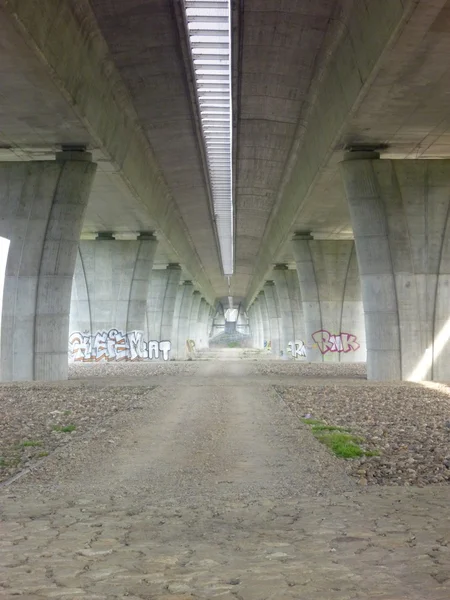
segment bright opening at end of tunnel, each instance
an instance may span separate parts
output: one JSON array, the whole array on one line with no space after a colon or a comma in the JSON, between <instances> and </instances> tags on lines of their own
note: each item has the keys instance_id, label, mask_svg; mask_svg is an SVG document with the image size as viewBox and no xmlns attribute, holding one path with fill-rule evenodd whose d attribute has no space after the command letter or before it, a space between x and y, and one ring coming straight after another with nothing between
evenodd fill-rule
<instances>
[{"instance_id":1,"label":"bright opening at end of tunnel","mask_svg":"<svg viewBox=\"0 0 450 600\"><path fill-rule=\"evenodd\" d=\"M232 161L232 102L231 79L231 0L184 0L189 42L197 94L197 100L206 155L209 178L214 209L214 215L219 243L223 271L225 275L232 275L234 270L234 223Z\"/></svg>"}]
</instances>

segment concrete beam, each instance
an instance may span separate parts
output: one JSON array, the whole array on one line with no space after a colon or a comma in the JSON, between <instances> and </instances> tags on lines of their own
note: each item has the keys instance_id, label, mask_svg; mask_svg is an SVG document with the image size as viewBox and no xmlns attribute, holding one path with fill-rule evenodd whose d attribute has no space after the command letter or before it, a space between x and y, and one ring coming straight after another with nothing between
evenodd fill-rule
<instances>
[{"instance_id":1,"label":"concrete beam","mask_svg":"<svg viewBox=\"0 0 450 600\"><path fill-rule=\"evenodd\" d=\"M213 304L215 293L194 249L193 245L153 154L151 147L141 127L129 93L110 58L108 48L101 34L88 1L84 0L74 3L67 0L32 0L25 2L18 0L0 0L0 5L13 19L21 32L47 68L53 80L98 145L110 159L131 191L146 207L166 241L173 249L205 297Z\"/></svg>"},{"instance_id":2,"label":"concrete beam","mask_svg":"<svg viewBox=\"0 0 450 600\"><path fill-rule=\"evenodd\" d=\"M307 114L302 115L295 144L296 154L291 157L280 188L276 204L268 223L257 259L253 277L246 294L246 306L250 305L267 277L301 210L340 141L342 133L353 112L365 96L377 72L392 46L415 10L426 10L425 2L420 4L415 0L359 0L353 4L347 23L342 26L339 39L328 59L328 66L312 91Z\"/></svg>"}]
</instances>

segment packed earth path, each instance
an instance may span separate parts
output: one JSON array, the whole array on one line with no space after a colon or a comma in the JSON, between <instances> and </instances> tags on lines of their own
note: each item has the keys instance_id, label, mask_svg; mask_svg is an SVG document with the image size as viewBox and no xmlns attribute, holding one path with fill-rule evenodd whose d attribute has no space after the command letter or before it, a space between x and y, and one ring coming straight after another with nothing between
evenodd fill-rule
<instances>
[{"instance_id":1,"label":"packed earth path","mask_svg":"<svg viewBox=\"0 0 450 600\"><path fill-rule=\"evenodd\" d=\"M330 403L342 390L363 390L366 401L372 388L385 399L393 391L387 386L372 386L362 378L360 365L334 372L330 365L312 374L307 366L250 360L214 361L162 365L127 365L83 366L76 369L67 383L0 386L0 394L10 399L11 405L37 397L32 419L48 452L8 473L1 488L0 598L42 599L131 600L187 599L256 600L296 599L301 600L447 600L450 596L450 488L440 464L435 469L441 483L417 487L400 478L386 480L389 485L363 484L346 461L335 456L317 440L301 418L313 403L314 389L320 390L318 408L324 412L323 389L330 388ZM428 431L435 437L436 452L446 454L446 390L432 391L443 421L434 414ZM414 395L413 409L421 415L418 387L395 386L395 397ZM4 420L11 441L17 430L17 424ZM73 420L75 430L64 432L64 418ZM39 417L36 406L45 407L47 421ZM431 402L424 387L424 403Z\"/></svg>"}]
</instances>

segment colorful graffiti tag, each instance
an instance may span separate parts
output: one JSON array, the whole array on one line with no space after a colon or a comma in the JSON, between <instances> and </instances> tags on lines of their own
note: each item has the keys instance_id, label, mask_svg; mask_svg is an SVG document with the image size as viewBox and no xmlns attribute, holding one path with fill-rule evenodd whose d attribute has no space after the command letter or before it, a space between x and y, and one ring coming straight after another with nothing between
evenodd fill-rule
<instances>
[{"instance_id":1,"label":"colorful graffiti tag","mask_svg":"<svg viewBox=\"0 0 450 600\"><path fill-rule=\"evenodd\" d=\"M313 339L322 354L333 353L346 353L358 350L360 346L355 335L342 332L339 334L332 334L326 330L320 330L312 334Z\"/></svg>"},{"instance_id":2,"label":"colorful graffiti tag","mask_svg":"<svg viewBox=\"0 0 450 600\"><path fill-rule=\"evenodd\" d=\"M306 357L306 349L305 345L303 341L292 341L288 343L288 353L290 353L293 358L299 358Z\"/></svg>"},{"instance_id":3,"label":"colorful graffiti tag","mask_svg":"<svg viewBox=\"0 0 450 600\"><path fill-rule=\"evenodd\" d=\"M132 361L160 359L169 360L171 341L145 341L143 331L124 332L114 328L107 331L97 331L94 335L87 332L72 332L69 338L69 362L90 362L113 361Z\"/></svg>"}]
</instances>

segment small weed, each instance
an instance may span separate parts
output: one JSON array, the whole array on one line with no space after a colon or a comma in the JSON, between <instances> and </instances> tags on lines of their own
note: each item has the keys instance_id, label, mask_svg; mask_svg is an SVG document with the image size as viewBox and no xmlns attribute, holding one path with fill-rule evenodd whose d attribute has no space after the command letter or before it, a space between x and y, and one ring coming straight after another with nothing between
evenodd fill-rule
<instances>
[{"instance_id":1,"label":"small weed","mask_svg":"<svg viewBox=\"0 0 450 600\"><path fill-rule=\"evenodd\" d=\"M317 426L321 425L325 425L323 421L311 418L301 418L301 420L304 424Z\"/></svg>"},{"instance_id":2,"label":"small weed","mask_svg":"<svg viewBox=\"0 0 450 600\"><path fill-rule=\"evenodd\" d=\"M58 432L62 432L69 433L75 430L76 430L76 426L72 424L70 424L66 426L55 425L53 426L53 430Z\"/></svg>"},{"instance_id":3,"label":"small weed","mask_svg":"<svg viewBox=\"0 0 450 600\"><path fill-rule=\"evenodd\" d=\"M71 410L67 410L63 411L64 416L67 416L71 414Z\"/></svg>"},{"instance_id":4,"label":"small weed","mask_svg":"<svg viewBox=\"0 0 450 600\"><path fill-rule=\"evenodd\" d=\"M43 444L43 442L42 441L32 440L27 440L22 442L21 442L20 446L24 448L25 447L31 447L42 446Z\"/></svg>"},{"instance_id":5,"label":"small weed","mask_svg":"<svg viewBox=\"0 0 450 600\"><path fill-rule=\"evenodd\" d=\"M326 445L336 456L343 458L357 458L365 455L365 451L358 445L364 440L360 438L347 433L336 431L329 432L320 432L314 433L315 437L322 443Z\"/></svg>"},{"instance_id":6,"label":"small weed","mask_svg":"<svg viewBox=\"0 0 450 600\"><path fill-rule=\"evenodd\" d=\"M49 455L49 452L45 451L43 451L38 454L39 459L40 458L45 457Z\"/></svg>"}]
</instances>

